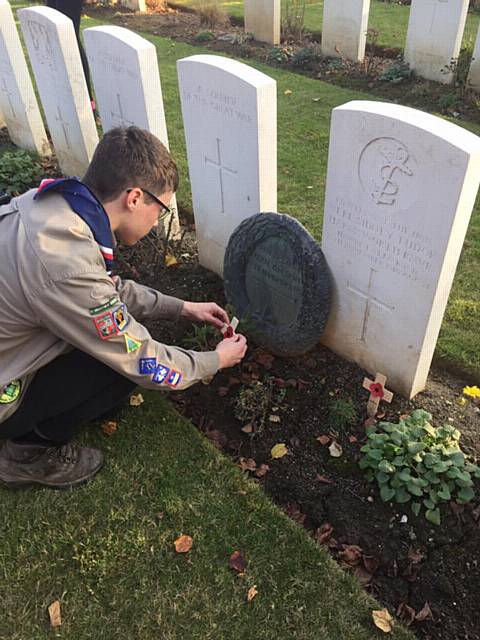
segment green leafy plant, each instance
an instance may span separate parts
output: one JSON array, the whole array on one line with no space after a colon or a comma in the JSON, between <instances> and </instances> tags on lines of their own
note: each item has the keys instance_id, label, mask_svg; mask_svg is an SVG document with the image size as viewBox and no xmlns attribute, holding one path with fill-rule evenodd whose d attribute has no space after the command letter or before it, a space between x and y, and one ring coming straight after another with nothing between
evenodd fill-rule
<instances>
[{"instance_id":1,"label":"green leafy plant","mask_svg":"<svg viewBox=\"0 0 480 640\"><path fill-rule=\"evenodd\" d=\"M200 31L199 33L195 35L194 39L198 42L208 42L215 39L215 35L210 31Z\"/></svg>"},{"instance_id":2,"label":"green leafy plant","mask_svg":"<svg viewBox=\"0 0 480 640\"><path fill-rule=\"evenodd\" d=\"M187 348L194 349L200 351L206 351L212 349L212 344L219 335L215 328L208 324L200 325L192 324L192 331L185 336L183 340L183 345Z\"/></svg>"},{"instance_id":3,"label":"green leafy plant","mask_svg":"<svg viewBox=\"0 0 480 640\"><path fill-rule=\"evenodd\" d=\"M390 66L384 70L379 79L382 81L389 82L393 84L397 84L412 77L412 73L409 64L402 61L400 61Z\"/></svg>"},{"instance_id":4,"label":"green leafy plant","mask_svg":"<svg viewBox=\"0 0 480 640\"><path fill-rule=\"evenodd\" d=\"M312 47L305 47L296 51L293 55L291 59L293 66L299 67L303 67L313 63L318 60L319 56L318 52Z\"/></svg>"},{"instance_id":5,"label":"green leafy plant","mask_svg":"<svg viewBox=\"0 0 480 640\"><path fill-rule=\"evenodd\" d=\"M360 450L366 455L359 461L360 468L366 471L366 476L369 481L376 480L379 485L381 500L405 503L412 501L411 509L417 516L424 506L426 519L436 525L440 524L440 503L455 500L460 504L464 504L474 499L473 481L472 477L480 479L480 468L467 460L459 445L460 431L449 424L435 429L431 423L432 415L422 410L415 410L410 417L400 420L398 424L386 422L367 428L368 441Z\"/></svg>"},{"instance_id":6,"label":"green leafy plant","mask_svg":"<svg viewBox=\"0 0 480 640\"><path fill-rule=\"evenodd\" d=\"M274 378L268 377L262 381L256 381L249 385L246 385L241 388L234 402L234 414L236 418L242 422L252 424L253 434L257 434L262 431L271 406L280 406L285 397L286 390L275 385Z\"/></svg>"},{"instance_id":7,"label":"green leafy plant","mask_svg":"<svg viewBox=\"0 0 480 640\"><path fill-rule=\"evenodd\" d=\"M344 430L353 425L357 422L358 416L357 412L351 400L345 400L341 398L337 398L331 401L329 406L328 423L330 427L336 430Z\"/></svg>"},{"instance_id":8,"label":"green leafy plant","mask_svg":"<svg viewBox=\"0 0 480 640\"><path fill-rule=\"evenodd\" d=\"M42 167L34 155L24 150L6 151L0 157L0 189L5 191L12 196L20 194L38 183L42 173Z\"/></svg>"},{"instance_id":9,"label":"green leafy plant","mask_svg":"<svg viewBox=\"0 0 480 640\"><path fill-rule=\"evenodd\" d=\"M457 108L461 105L462 101L461 97L453 92L449 92L441 96L438 100L438 106L443 110L449 110Z\"/></svg>"},{"instance_id":10,"label":"green leafy plant","mask_svg":"<svg viewBox=\"0 0 480 640\"><path fill-rule=\"evenodd\" d=\"M292 51L291 47L283 46L278 46L271 48L267 55L267 62L283 63L288 61L292 56Z\"/></svg>"}]
</instances>

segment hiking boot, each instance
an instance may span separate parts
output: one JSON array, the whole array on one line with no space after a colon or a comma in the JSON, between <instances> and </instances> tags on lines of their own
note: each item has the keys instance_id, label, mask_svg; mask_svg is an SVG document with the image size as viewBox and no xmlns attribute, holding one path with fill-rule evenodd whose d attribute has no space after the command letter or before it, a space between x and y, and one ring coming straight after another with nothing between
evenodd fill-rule
<instances>
[{"instance_id":1,"label":"hiking boot","mask_svg":"<svg viewBox=\"0 0 480 640\"><path fill-rule=\"evenodd\" d=\"M13 488L33 485L37 485L62 489L76 486L89 480L102 468L104 459L102 452L96 449L76 446L71 443L58 446L43 446L35 444L23 444L7 441L0 451L0 483Z\"/></svg>"}]
</instances>

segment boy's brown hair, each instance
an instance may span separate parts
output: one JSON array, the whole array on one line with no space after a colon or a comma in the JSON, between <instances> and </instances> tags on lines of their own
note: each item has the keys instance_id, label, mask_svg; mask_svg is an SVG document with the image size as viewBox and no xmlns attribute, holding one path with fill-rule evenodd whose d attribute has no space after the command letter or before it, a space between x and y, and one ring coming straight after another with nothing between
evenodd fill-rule
<instances>
[{"instance_id":1,"label":"boy's brown hair","mask_svg":"<svg viewBox=\"0 0 480 640\"><path fill-rule=\"evenodd\" d=\"M137 187L144 188L159 196L166 191L177 191L179 178L177 167L166 148L157 137L147 131L131 125L129 128L119 127L112 129L106 133L98 145L85 175L83 181L96 195L102 203L107 203L113 200L128 188Z\"/></svg>"}]
</instances>

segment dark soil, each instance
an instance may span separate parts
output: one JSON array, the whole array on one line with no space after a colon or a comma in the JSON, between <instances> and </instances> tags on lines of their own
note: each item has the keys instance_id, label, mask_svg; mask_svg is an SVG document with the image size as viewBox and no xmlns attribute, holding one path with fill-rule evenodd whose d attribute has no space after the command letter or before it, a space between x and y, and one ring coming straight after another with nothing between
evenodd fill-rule
<instances>
[{"instance_id":1,"label":"dark soil","mask_svg":"<svg viewBox=\"0 0 480 640\"><path fill-rule=\"evenodd\" d=\"M429 524L422 515L415 517L406 505L385 504L380 499L376 486L365 481L357 464L365 437L367 393L361 386L366 372L340 358L320 345L304 356L278 359L249 341L249 351L241 366L221 372L212 380L170 396L179 411L188 418L217 446L228 454L256 481L261 483L270 497L323 544L347 571L355 573L365 587L415 631L419 637L446 640L472 640L480 638L480 615L478 611L480 586L480 499L462 508L454 503L442 507L442 523L439 528ZM462 388L473 381L458 379L443 371L433 369L426 390L410 402L396 395L390 405L382 403L377 418L394 422L417 407L432 413L434 425L453 424L462 432L461 445L464 451L480 460L480 408L472 402L462 400ZM152 263L149 244L134 253L124 253L121 264L122 271L169 294L185 299L225 301L221 279L201 267L197 262L193 233L189 232L176 252L180 264L154 272L141 266ZM193 325L185 323L148 325L154 337L160 341L197 349L213 349L221 336L194 330ZM339 400L351 402L355 412L350 424L339 425L334 403ZM288 447L288 456L273 461L270 449L280 442ZM334 441L342 446L343 454L340 458L331 457L328 446ZM323 445L316 439L324 434L330 441Z\"/></svg>"}]
</instances>

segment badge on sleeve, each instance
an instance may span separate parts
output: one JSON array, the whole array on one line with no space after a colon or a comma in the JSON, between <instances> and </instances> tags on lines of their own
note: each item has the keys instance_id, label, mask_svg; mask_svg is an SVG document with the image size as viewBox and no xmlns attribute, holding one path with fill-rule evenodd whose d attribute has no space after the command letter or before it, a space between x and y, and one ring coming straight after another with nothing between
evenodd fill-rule
<instances>
[{"instance_id":1,"label":"badge on sleeve","mask_svg":"<svg viewBox=\"0 0 480 640\"><path fill-rule=\"evenodd\" d=\"M139 362L139 373L142 375L150 375L155 373L157 365L156 358L142 358Z\"/></svg>"},{"instance_id":2,"label":"badge on sleeve","mask_svg":"<svg viewBox=\"0 0 480 640\"><path fill-rule=\"evenodd\" d=\"M159 365L158 365L154 374L152 380L157 383L160 384L166 379L171 369L161 364Z\"/></svg>"},{"instance_id":3,"label":"badge on sleeve","mask_svg":"<svg viewBox=\"0 0 480 640\"><path fill-rule=\"evenodd\" d=\"M176 387L180 381L182 377L181 373L177 372L179 371L172 370L166 382L167 384L168 385L172 387Z\"/></svg>"},{"instance_id":4,"label":"badge on sleeve","mask_svg":"<svg viewBox=\"0 0 480 640\"><path fill-rule=\"evenodd\" d=\"M114 321L112 314L110 312L106 312L92 319L102 340L108 339L118 334L119 330L117 326Z\"/></svg>"},{"instance_id":5,"label":"badge on sleeve","mask_svg":"<svg viewBox=\"0 0 480 640\"><path fill-rule=\"evenodd\" d=\"M108 301L103 304L89 309L89 314L93 316L99 315L101 313L110 309L114 306L120 302L118 296L112 296Z\"/></svg>"},{"instance_id":6,"label":"badge on sleeve","mask_svg":"<svg viewBox=\"0 0 480 640\"><path fill-rule=\"evenodd\" d=\"M142 342L131 336L127 334L124 334L125 343L126 347L127 353L131 353L136 351L142 346ZM115 324L115 328L117 328L116 326Z\"/></svg>"},{"instance_id":7,"label":"badge on sleeve","mask_svg":"<svg viewBox=\"0 0 480 640\"><path fill-rule=\"evenodd\" d=\"M115 323L117 327L120 332L126 328L129 323L129 319L126 306L125 304L121 304L111 311Z\"/></svg>"},{"instance_id":8,"label":"badge on sleeve","mask_svg":"<svg viewBox=\"0 0 480 640\"><path fill-rule=\"evenodd\" d=\"M8 404L14 402L19 396L21 392L22 386L21 380L16 379L12 381L1 389L0 397L0 404Z\"/></svg>"}]
</instances>

